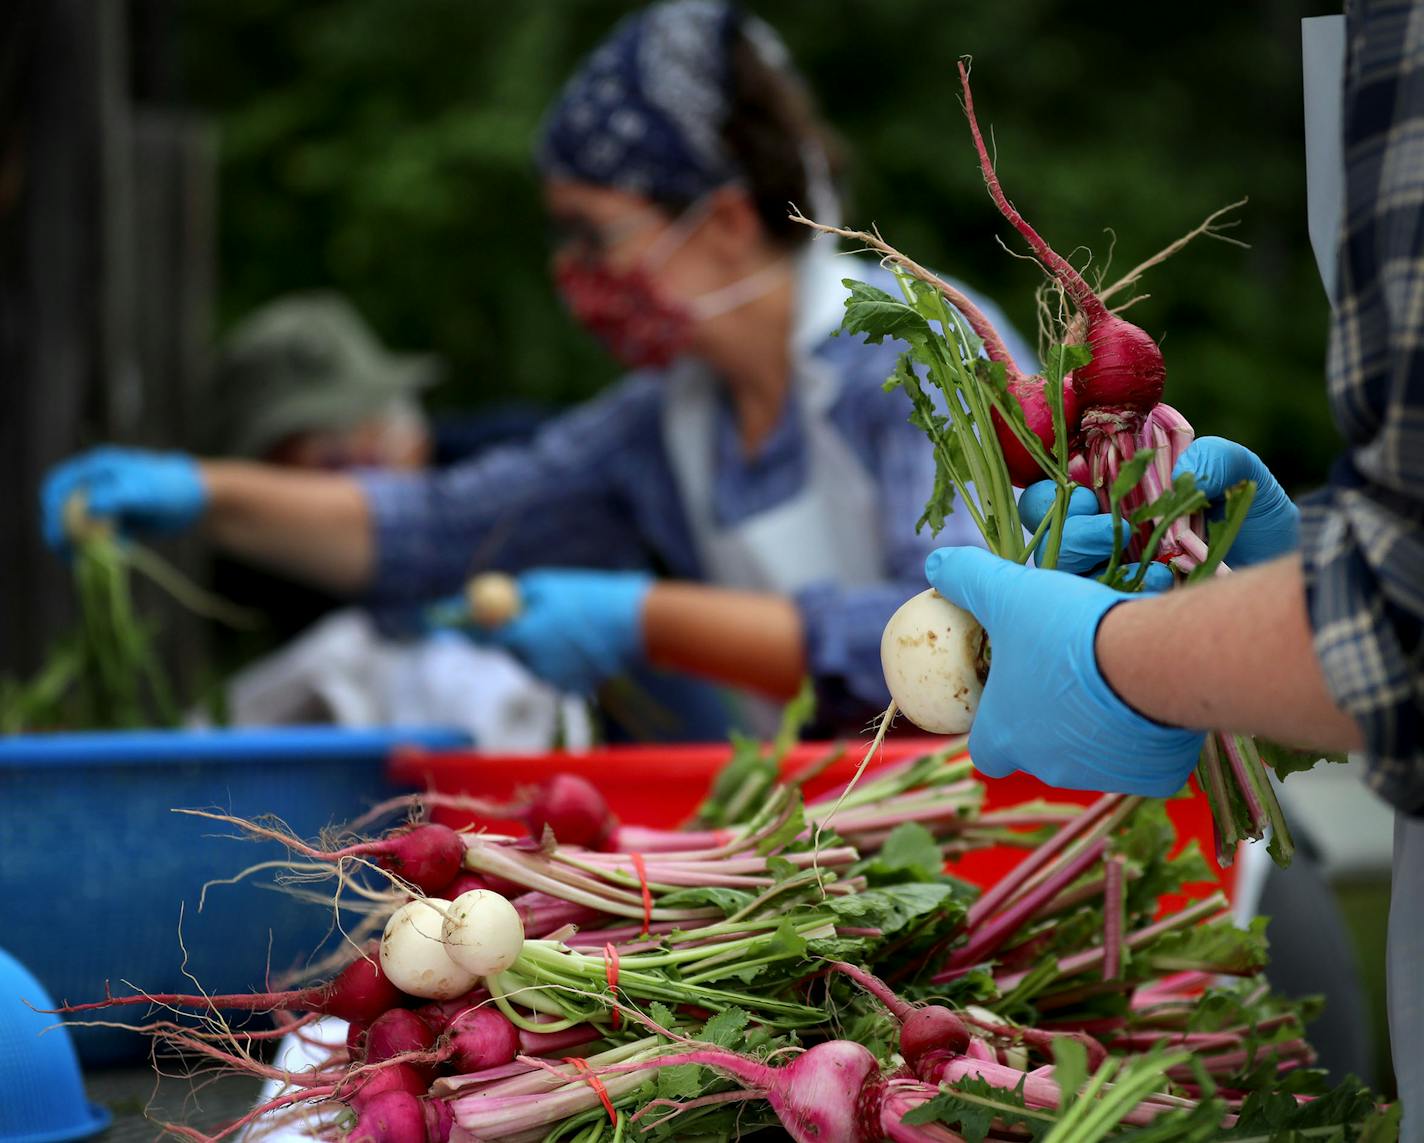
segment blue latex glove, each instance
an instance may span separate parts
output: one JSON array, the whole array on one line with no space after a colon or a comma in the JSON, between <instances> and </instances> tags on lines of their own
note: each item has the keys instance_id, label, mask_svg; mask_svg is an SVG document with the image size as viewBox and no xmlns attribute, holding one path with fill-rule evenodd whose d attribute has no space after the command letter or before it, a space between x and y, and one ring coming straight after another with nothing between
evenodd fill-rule
<instances>
[{"instance_id":1,"label":"blue latex glove","mask_svg":"<svg viewBox=\"0 0 1424 1143\"><path fill-rule=\"evenodd\" d=\"M1054 786L1166 797L1180 790L1194 768L1205 737L1203 732L1161 725L1137 713L1118 697L1103 678L1094 649L1100 619L1113 607L1140 598L1064 572L1029 569L975 548L940 548L926 558L927 581L947 599L976 616L989 634L991 653L989 674L968 742L975 767L993 778L1021 769Z\"/></svg>"},{"instance_id":2,"label":"blue latex glove","mask_svg":"<svg viewBox=\"0 0 1424 1143\"><path fill-rule=\"evenodd\" d=\"M1218 437L1203 437L1196 440L1185 450L1173 468L1173 478L1190 471L1198 487L1219 510L1221 498L1229 488L1248 478L1256 483L1256 493L1241 529L1225 560L1229 566L1242 567L1272 559L1294 550L1299 546L1299 511L1259 457L1240 444Z\"/></svg>"},{"instance_id":3,"label":"blue latex glove","mask_svg":"<svg viewBox=\"0 0 1424 1143\"><path fill-rule=\"evenodd\" d=\"M156 452L105 445L56 465L46 476L41 491L42 529L46 543L57 552L69 548L64 521L64 506L74 492L83 492L89 517L112 520L123 534L159 534L179 532L197 521L207 505L208 495L197 462L188 454Z\"/></svg>"},{"instance_id":4,"label":"blue latex glove","mask_svg":"<svg viewBox=\"0 0 1424 1143\"><path fill-rule=\"evenodd\" d=\"M1100 511L1096 495L1088 488L1077 486L1070 497L1056 569L1078 575L1092 575L1104 571L1111 557L1113 542L1111 514ZM1020 519L1032 533L1053 508L1056 485L1046 479L1029 486L1022 493L1019 502ZM1166 591L1173 585L1173 575L1165 565L1154 562L1148 569L1143 586L1147 591ZM1047 534L1035 550L1035 561L1043 562ZM1131 526L1125 521L1120 521L1124 546L1130 538ZM1128 575L1135 574L1138 564L1126 565Z\"/></svg>"},{"instance_id":5,"label":"blue latex glove","mask_svg":"<svg viewBox=\"0 0 1424 1143\"><path fill-rule=\"evenodd\" d=\"M456 616L460 628L477 642L503 647L520 659L533 673L563 691L588 694L607 679L617 676L643 661L642 614L644 600L653 580L647 573L545 569L526 572L518 577L522 612L508 623L491 630L471 624L463 597L434 605L426 614L434 625L446 625Z\"/></svg>"}]
</instances>

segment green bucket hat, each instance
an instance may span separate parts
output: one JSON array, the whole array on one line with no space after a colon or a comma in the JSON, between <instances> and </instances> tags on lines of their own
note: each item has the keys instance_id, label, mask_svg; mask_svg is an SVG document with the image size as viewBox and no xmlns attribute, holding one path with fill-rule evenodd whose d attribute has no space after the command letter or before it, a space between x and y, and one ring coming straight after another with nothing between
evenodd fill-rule
<instances>
[{"instance_id":1,"label":"green bucket hat","mask_svg":"<svg viewBox=\"0 0 1424 1143\"><path fill-rule=\"evenodd\" d=\"M433 355L396 354L384 347L349 302L336 293L317 292L284 296L269 303L244 319L231 333L220 349L213 376L214 445L227 456L259 457L288 436L298 432L349 428L387 409L391 403L438 382L443 368Z\"/></svg>"}]
</instances>

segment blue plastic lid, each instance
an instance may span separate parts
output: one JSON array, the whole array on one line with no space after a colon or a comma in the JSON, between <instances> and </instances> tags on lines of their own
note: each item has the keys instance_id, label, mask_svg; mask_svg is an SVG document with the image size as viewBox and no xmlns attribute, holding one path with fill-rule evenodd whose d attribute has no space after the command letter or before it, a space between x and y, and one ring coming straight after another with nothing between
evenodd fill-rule
<instances>
[{"instance_id":1,"label":"blue plastic lid","mask_svg":"<svg viewBox=\"0 0 1424 1143\"><path fill-rule=\"evenodd\" d=\"M4 1143L60 1143L93 1135L108 1126L111 1116L106 1109L87 1100L77 1057L68 1029L56 1023L56 1017L34 1010L54 1008L53 1002L38 981L11 955L0 949L0 1140Z\"/></svg>"}]
</instances>

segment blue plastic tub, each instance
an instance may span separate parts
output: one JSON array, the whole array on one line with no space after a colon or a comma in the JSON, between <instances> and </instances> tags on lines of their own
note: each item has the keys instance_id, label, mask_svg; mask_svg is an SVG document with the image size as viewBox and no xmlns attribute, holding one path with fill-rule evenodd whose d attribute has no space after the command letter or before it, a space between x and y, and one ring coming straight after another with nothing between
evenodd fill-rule
<instances>
[{"instance_id":1,"label":"blue plastic tub","mask_svg":"<svg viewBox=\"0 0 1424 1143\"><path fill-rule=\"evenodd\" d=\"M270 877L210 888L203 913L196 911L202 885L286 853L279 844L232 840L233 826L170 812L175 808L214 809L244 817L276 814L300 837L313 838L327 825L349 821L397 790L385 776L387 756L399 745L443 749L469 744L459 732L424 729L368 731L314 728L49 734L0 738L0 941L35 974L57 1002L100 998L108 979L118 994L126 981L145 992L194 992L196 982L208 993L261 990L270 964L273 977L298 966L324 939L331 940L331 911L272 890ZM146 1038L119 1030L74 1028L76 1047L86 1065L127 1062L147 1056ZM138 1021L146 1010L135 1006L122 1012Z\"/></svg>"}]
</instances>

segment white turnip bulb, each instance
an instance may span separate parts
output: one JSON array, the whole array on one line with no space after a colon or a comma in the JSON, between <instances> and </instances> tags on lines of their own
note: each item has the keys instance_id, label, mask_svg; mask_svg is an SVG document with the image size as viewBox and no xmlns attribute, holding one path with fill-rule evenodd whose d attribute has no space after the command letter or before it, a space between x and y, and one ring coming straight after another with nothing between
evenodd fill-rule
<instances>
[{"instance_id":1,"label":"white turnip bulb","mask_svg":"<svg viewBox=\"0 0 1424 1143\"><path fill-rule=\"evenodd\" d=\"M398 908L387 922L380 945L381 966L390 981L407 994L425 999L440 1000L449 999L469 991L476 983L476 975L452 961L443 940L442 930L447 912L453 902L437 898L424 898L411 901Z\"/></svg>"},{"instance_id":2,"label":"white turnip bulb","mask_svg":"<svg viewBox=\"0 0 1424 1143\"><path fill-rule=\"evenodd\" d=\"M973 616L944 599L936 590L930 589L911 598L896 611L884 629L881 644L881 660L886 683L897 708L920 729L939 734L958 734L967 731L972 723L987 675L985 632Z\"/></svg>"}]
</instances>

